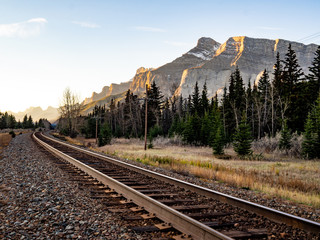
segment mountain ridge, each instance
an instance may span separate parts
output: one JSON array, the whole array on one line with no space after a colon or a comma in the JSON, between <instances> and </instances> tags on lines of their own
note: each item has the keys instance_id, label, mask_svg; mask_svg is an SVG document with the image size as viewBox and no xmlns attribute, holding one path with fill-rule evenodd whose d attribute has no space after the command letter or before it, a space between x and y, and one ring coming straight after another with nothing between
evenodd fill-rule
<instances>
[{"instance_id":1,"label":"mountain ridge","mask_svg":"<svg viewBox=\"0 0 320 240\"><path fill-rule=\"evenodd\" d=\"M222 90L228 83L230 75L237 65L239 68L245 84L251 83L256 84L265 68L272 77L272 71L276 58L276 54L279 50L281 60L283 59L290 43L295 51L300 65L305 74L309 72L308 68L311 64L318 45L314 44L310 44L306 45L298 42L281 39L277 39L253 38L245 36L235 36L229 38L222 44L208 37L203 37L199 39L196 46L181 56L168 63L156 68L147 69L142 67L138 69L135 75L132 79L129 89L135 94L140 95L144 93L146 84L150 85L155 80L165 97L180 96L187 97L192 92L196 81L201 88L206 81L208 90L208 96L211 97L222 92ZM99 105L99 99L94 102ZM112 95L108 96L111 100Z\"/></svg>"}]
</instances>

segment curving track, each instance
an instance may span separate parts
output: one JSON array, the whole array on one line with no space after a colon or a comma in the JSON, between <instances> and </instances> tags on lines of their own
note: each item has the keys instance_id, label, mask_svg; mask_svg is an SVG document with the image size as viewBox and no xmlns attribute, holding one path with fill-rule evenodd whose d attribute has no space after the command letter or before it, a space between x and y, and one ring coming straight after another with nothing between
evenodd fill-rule
<instances>
[{"instance_id":1,"label":"curving track","mask_svg":"<svg viewBox=\"0 0 320 240\"><path fill-rule=\"evenodd\" d=\"M36 132L33 136L34 140L55 155L74 165L76 169L88 175L93 179L109 188L103 193L115 191L134 203L145 210L170 225L164 225L163 228L174 228L183 233L189 235L194 239L265 239L272 238L277 239L281 238L290 239L318 239L320 235L320 224L315 222L272 209L237 198L160 174L96 153L71 145Z\"/></svg>"}]
</instances>

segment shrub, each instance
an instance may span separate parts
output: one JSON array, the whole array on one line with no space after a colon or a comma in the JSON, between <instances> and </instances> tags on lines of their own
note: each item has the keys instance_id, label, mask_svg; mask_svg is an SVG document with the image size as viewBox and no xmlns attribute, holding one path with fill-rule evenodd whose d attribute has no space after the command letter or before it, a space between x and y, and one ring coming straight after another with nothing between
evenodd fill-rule
<instances>
[{"instance_id":1,"label":"shrub","mask_svg":"<svg viewBox=\"0 0 320 240\"><path fill-rule=\"evenodd\" d=\"M16 135L14 131L10 131L9 133L12 137L13 139Z\"/></svg>"}]
</instances>

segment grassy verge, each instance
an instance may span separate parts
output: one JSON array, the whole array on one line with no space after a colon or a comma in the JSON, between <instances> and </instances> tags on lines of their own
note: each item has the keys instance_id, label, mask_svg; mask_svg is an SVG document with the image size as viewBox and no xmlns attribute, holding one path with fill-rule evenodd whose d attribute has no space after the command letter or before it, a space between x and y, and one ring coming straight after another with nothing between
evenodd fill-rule
<instances>
[{"instance_id":1,"label":"grassy verge","mask_svg":"<svg viewBox=\"0 0 320 240\"><path fill-rule=\"evenodd\" d=\"M12 136L8 133L0 133L0 150L5 147L8 146L12 138Z\"/></svg>"},{"instance_id":2,"label":"grassy verge","mask_svg":"<svg viewBox=\"0 0 320 240\"><path fill-rule=\"evenodd\" d=\"M143 143L135 140L120 139L111 144L98 149L108 154L140 162L144 164L166 168L184 174L191 174L196 176L205 180L213 180L223 182L233 186L264 192L271 197L275 196L290 200L317 208L320 208L320 161L308 161L296 159L278 159L278 161L270 161L262 160L258 161L236 160L235 159L227 160L216 159L212 154L212 149L204 147L169 146L161 146L153 149L143 150ZM227 149L227 154L234 155L231 149Z\"/></svg>"}]
</instances>

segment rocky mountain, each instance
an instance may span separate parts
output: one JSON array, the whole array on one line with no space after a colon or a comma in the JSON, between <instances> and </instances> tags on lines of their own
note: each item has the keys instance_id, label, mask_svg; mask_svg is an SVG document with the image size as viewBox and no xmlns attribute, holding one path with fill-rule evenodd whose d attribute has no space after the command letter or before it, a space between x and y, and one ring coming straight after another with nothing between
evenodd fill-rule
<instances>
[{"instance_id":1,"label":"rocky mountain","mask_svg":"<svg viewBox=\"0 0 320 240\"><path fill-rule=\"evenodd\" d=\"M105 86L103 87L101 92L99 93L93 92L91 97L90 98L86 98L83 102L84 105L88 104L92 102L94 102L112 95L116 95L123 92L128 90L132 82L133 81L127 81L129 82L125 82L118 84L113 83L109 86Z\"/></svg>"},{"instance_id":2,"label":"rocky mountain","mask_svg":"<svg viewBox=\"0 0 320 240\"><path fill-rule=\"evenodd\" d=\"M217 93L221 93L224 86L228 86L230 75L234 70L237 65L239 69L246 85L250 80L251 84L258 81L265 68L272 77L272 71L276 58L277 51L280 53L280 58L284 59L289 44L291 43L293 49L296 53L298 61L304 72L307 74L318 45L313 44L305 45L301 43L278 39L274 40L266 39L258 39L242 36L238 37L232 37L222 44L221 44L210 38L199 38L197 46L173 61L155 69L151 69L139 68L132 80L122 89L125 91L129 88L134 93L140 95L145 91L146 84L151 84L154 80L160 88L165 97L170 97L174 95L186 97L193 92L195 83L198 82L200 89L206 81L209 95L207 96L212 97ZM110 87L104 87L102 92L98 94L94 93L92 97L86 101L87 105L94 106L93 103L98 104L102 104L110 101L114 94L109 92ZM117 92L118 99L125 95L120 93L120 86ZM102 95L103 98L99 99Z\"/></svg>"},{"instance_id":3,"label":"rocky mountain","mask_svg":"<svg viewBox=\"0 0 320 240\"><path fill-rule=\"evenodd\" d=\"M227 85L232 71L238 66L245 84L246 84L250 81L252 84L258 81L264 69L268 70L271 78L272 74L273 66L275 62L277 52L281 53L279 58L284 59L289 44L291 43L292 49L296 52L299 63L305 73L309 73L308 69L314 57L314 54L318 46L314 44L306 45L299 43L279 39L275 40L261 39L257 39L246 37L232 37L222 44L216 52L214 57L201 66L193 68L185 69L178 88L176 90L175 94L185 97L192 93L195 82L198 81L199 86L203 86L204 82L207 81L208 95L211 96L215 95L217 91L221 92L222 88Z\"/></svg>"},{"instance_id":4,"label":"rocky mountain","mask_svg":"<svg viewBox=\"0 0 320 240\"><path fill-rule=\"evenodd\" d=\"M52 122L56 121L59 117L58 109L50 106L45 110L44 110L40 107L31 107L22 112L15 113L13 112L7 112L10 114L14 115L17 121L19 120L22 121L24 116L27 114L29 116L31 115L33 120L36 121L37 121L41 118L47 119L48 121Z\"/></svg>"},{"instance_id":5,"label":"rocky mountain","mask_svg":"<svg viewBox=\"0 0 320 240\"><path fill-rule=\"evenodd\" d=\"M137 94L145 90L145 84L151 84L154 80L161 88L162 93L166 96L172 96L176 89L180 84L182 75L184 70L194 67L197 67L212 59L215 53L221 44L217 42L210 38L203 38L198 39L198 45L192 49L185 54L171 62L160 67L156 69L146 69L140 68L140 71L137 72L133 79L132 83L130 87L131 91Z\"/></svg>"}]
</instances>

